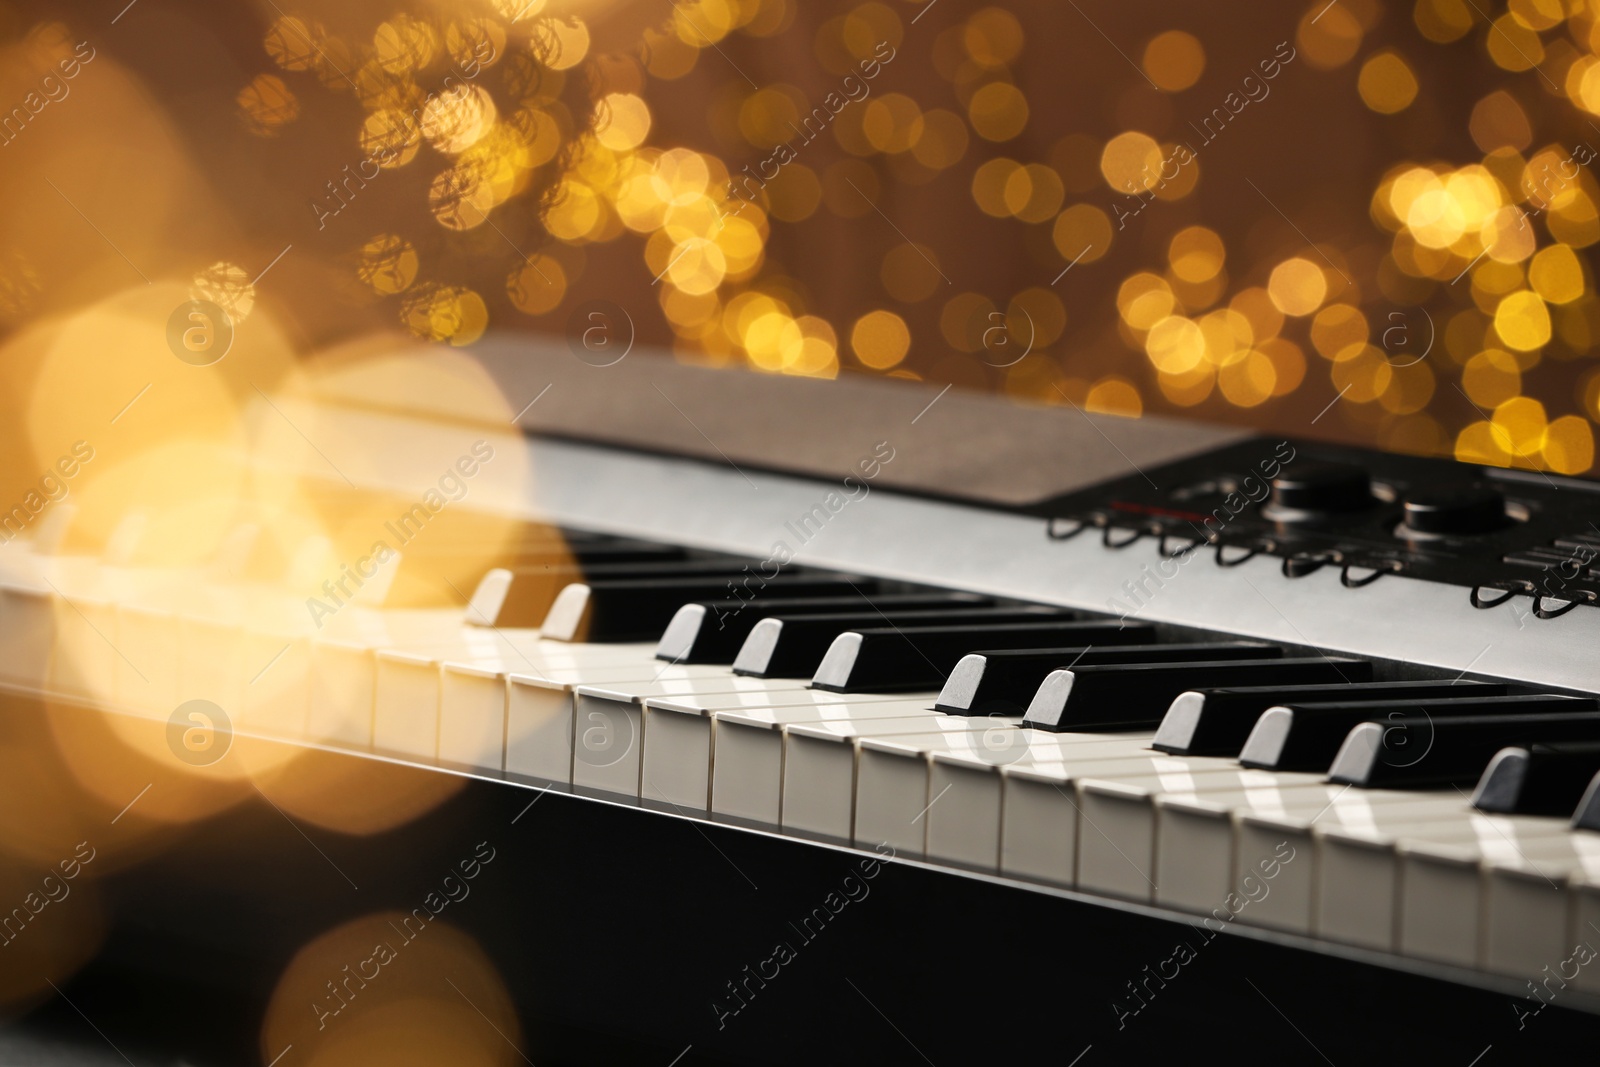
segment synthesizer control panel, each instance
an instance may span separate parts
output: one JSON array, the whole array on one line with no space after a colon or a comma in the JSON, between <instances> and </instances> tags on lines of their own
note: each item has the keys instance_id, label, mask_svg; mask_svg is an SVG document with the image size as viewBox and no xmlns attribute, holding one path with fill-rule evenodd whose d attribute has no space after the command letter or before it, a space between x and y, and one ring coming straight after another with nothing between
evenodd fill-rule
<instances>
[{"instance_id":1,"label":"synthesizer control panel","mask_svg":"<svg viewBox=\"0 0 1600 1067\"><path fill-rule=\"evenodd\" d=\"M1158 540L1162 555L1178 558L1210 546L1218 566L1233 566L1260 555L1278 558L1285 578L1300 578L1332 566L1346 587L1360 588L1391 574L1459 586L1474 608L1488 609L1518 597L1532 598L1527 612L1543 620L1600 604L1600 484L1531 471L1509 470L1298 441L1259 438L1124 477L1095 488L1054 497L1030 509L1049 519L1049 537L1060 540L1097 533L1107 548L1126 547L1146 537Z\"/></svg>"}]
</instances>

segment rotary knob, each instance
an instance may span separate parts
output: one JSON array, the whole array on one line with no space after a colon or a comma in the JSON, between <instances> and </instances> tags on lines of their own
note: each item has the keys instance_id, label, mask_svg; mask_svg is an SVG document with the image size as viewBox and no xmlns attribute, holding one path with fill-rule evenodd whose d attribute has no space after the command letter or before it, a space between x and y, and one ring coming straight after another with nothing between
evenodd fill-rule
<instances>
[{"instance_id":1,"label":"rotary knob","mask_svg":"<svg viewBox=\"0 0 1600 1067\"><path fill-rule=\"evenodd\" d=\"M1479 487L1417 491L1411 494L1404 501L1405 529L1418 533L1437 535L1475 535L1493 532L1510 524L1504 496L1495 490Z\"/></svg>"},{"instance_id":2,"label":"rotary knob","mask_svg":"<svg viewBox=\"0 0 1600 1067\"><path fill-rule=\"evenodd\" d=\"M1370 507L1374 502L1369 474L1364 468L1351 464L1327 462L1304 462L1283 470L1271 483L1271 502L1275 509L1299 512L1350 512Z\"/></svg>"}]
</instances>

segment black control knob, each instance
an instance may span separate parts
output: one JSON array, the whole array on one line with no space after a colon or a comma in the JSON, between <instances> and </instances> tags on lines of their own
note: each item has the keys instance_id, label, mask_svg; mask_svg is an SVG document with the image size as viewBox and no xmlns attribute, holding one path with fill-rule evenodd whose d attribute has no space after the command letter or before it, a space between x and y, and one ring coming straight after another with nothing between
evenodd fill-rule
<instances>
[{"instance_id":1,"label":"black control knob","mask_svg":"<svg viewBox=\"0 0 1600 1067\"><path fill-rule=\"evenodd\" d=\"M1364 468L1351 464L1326 462L1301 462L1285 468L1271 483L1271 502L1276 508L1313 512L1350 512L1370 507L1374 502L1369 474Z\"/></svg>"},{"instance_id":2,"label":"black control knob","mask_svg":"<svg viewBox=\"0 0 1600 1067\"><path fill-rule=\"evenodd\" d=\"M1493 532L1510 524L1503 495L1491 489L1476 487L1416 491L1404 500L1405 526L1410 530L1421 533L1447 535L1471 535Z\"/></svg>"}]
</instances>

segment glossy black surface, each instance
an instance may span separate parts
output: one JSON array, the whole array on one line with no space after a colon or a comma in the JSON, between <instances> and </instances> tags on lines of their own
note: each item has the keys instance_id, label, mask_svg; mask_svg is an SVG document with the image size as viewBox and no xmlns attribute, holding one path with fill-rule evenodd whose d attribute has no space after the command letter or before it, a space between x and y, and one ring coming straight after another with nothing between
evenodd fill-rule
<instances>
[{"instance_id":1,"label":"glossy black surface","mask_svg":"<svg viewBox=\"0 0 1600 1067\"><path fill-rule=\"evenodd\" d=\"M935 709L951 714L1022 714L1047 676L1058 670L1098 665L1258 658L1265 654L1277 654L1273 646L1259 642L1229 641L1198 641L1190 643L1154 643L1156 628L1133 622L1114 635L1122 645L1107 643L1089 647L1035 650L999 650L975 652L964 657L953 670L941 693Z\"/></svg>"},{"instance_id":2,"label":"glossy black surface","mask_svg":"<svg viewBox=\"0 0 1600 1067\"><path fill-rule=\"evenodd\" d=\"M1158 737L1152 748L1177 754L1200 756L1237 756L1260 715L1273 706L1324 702L1337 703L1366 701L1385 702L1400 700L1502 695L1510 690L1509 684L1458 680L1369 682L1352 680L1351 684L1241 687L1204 689L1181 694L1178 699L1190 703L1197 718L1186 744L1166 744Z\"/></svg>"},{"instance_id":3,"label":"glossy black surface","mask_svg":"<svg viewBox=\"0 0 1600 1067\"><path fill-rule=\"evenodd\" d=\"M1248 659L1193 662L1171 662L1134 665L1092 665L1056 672L1041 685L1024 718L1024 725L1051 732L1156 728L1178 694L1192 687L1256 684L1332 684L1371 676L1366 662L1336 657L1284 657L1274 648L1274 655Z\"/></svg>"},{"instance_id":4,"label":"glossy black surface","mask_svg":"<svg viewBox=\"0 0 1600 1067\"><path fill-rule=\"evenodd\" d=\"M1452 733L1434 729L1432 724L1441 721L1464 722L1470 717L1506 719L1515 725L1515 716L1537 717L1550 713L1579 715L1600 705L1596 699L1543 694L1522 694L1510 696L1431 699L1411 698L1386 702L1304 703L1287 706L1293 718L1276 760L1240 757L1243 765L1283 771L1327 771L1353 728L1368 721L1384 724L1378 760L1396 771L1406 767L1419 767L1428 759L1432 768L1449 746L1443 739L1466 732L1458 728ZM1531 732L1522 738L1514 727L1505 741L1479 755L1467 781L1475 782L1499 746L1537 739ZM1592 735L1600 736L1594 720L1580 719ZM1560 738L1566 740L1582 738L1582 732Z\"/></svg>"}]
</instances>

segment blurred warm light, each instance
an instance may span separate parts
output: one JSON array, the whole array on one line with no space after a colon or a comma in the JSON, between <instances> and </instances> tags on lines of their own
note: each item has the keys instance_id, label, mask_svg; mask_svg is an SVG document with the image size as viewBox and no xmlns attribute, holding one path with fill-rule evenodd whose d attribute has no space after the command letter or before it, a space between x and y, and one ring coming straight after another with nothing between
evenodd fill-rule
<instances>
[{"instance_id":1,"label":"blurred warm light","mask_svg":"<svg viewBox=\"0 0 1600 1067\"><path fill-rule=\"evenodd\" d=\"M378 912L331 929L300 949L279 978L263 1023L260 1045L265 1063L292 1045L302 1062L323 1067L376 1063L422 1066L446 1062L471 1067L507 1067L524 1062L523 1038L515 1006L495 966L473 938L450 923L452 901L469 899L477 881L510 876L494 867L494 844L462 844L461 870L448 871L442 884L419 889L415 909Z\"/></svg>"},{"instance_id":2,"label":"blurred warm light","mask_svg":"<svg viewBox=\"0 0 1600 1067\"><path fill-rule=\"evenodd\" d=\"M96 889L94 864L101 861L94 844L85 841L81 853L77 847L78 839L63 839L48 859L35 863L0 862L0 897L27 918L20 924L14 912L7 915L7 939L0 950L5 952L6 966L0 969L0 1008L19 1015L49 998L98 952L107 928L106 910ZM80 856L90 857L88 866L79 861ZM68 870L76 872L74 878L63 877Z\"/></svg>"},{"instance_id":3,"label":"blurred warm light","mask_svg":"<svg viewBox=\"0 0 1600 1067\"><path fill-rule=\"evenodd\" d=\"M1113 240L1111 221L1102 209L1092 204L1084 203L1070 206L1056 218L1052 234L1057 251L1070 262L1093 262L1106 254Z\"/></svg>"},{"instance_id":4,"label":"blurred warm light","mask_svg":"<svg viewBox=\"0 0 1600 1067\"><path fill-rule=\"evenodd\" d=\"M426 773L377 761L354 760L324 753L310 753L294 760L253 767L256 787L276 806L298 820L330 830L353 835L370 835L402 826L433 809L460 791L467 780L454 775Z\"/></svg>"},{"instance_id":5,"label":"blurred warm light","mask_svg":"<svg viewBox=\"0 0 1600 1067\"><path fill-rule=\"evenodd\" d=\"M1323 69L1332 69L1343 65L1354 57L1362 42L1364 32L1361 24L1350 10L1340 5L1326 7L1322 4L1314 3L1306 8L1297 28L1295 42L1308 63Z\"/></svg>"},{"instance_id":6,"label":"blurred warm light","mask_svg":"<svg viewBox=\"0 0 1600 1067\"><path fill-rule=\"evenodd\" d=\"M892 312L880 310L871 312L857 320L851 331L851 348L864 365L877 369L886 369L894 366L904 359L910 347L910 335L904 321Z\"/></svg>"},{"instance_id":7,"label":"blurred warm light","mask_svg":"<svg viewBox=\"0 0 1600 1067\"><path fill-rule=\"evenodd\" d=\"M1162 167L1162 149L1152 137L1139 131L1129 131L1117 135L1107 142L1102 152L1100 166L1104 178L1113 191L1123 194L1133 191L1143 193L1155 183Z\"/></svg>"},{"instance_id":8,"label":"blurred warm light","mask_svg":"<svg viewBox=\"0 0 1600 1067\"><path fill-rule=\"evenodd\" d=\"M1400 56L1390 51L1373 56L1362 65L1358 81L1358 89L1362 99L1372 110L1384 114L1394 114L1410 106L1418 91L1418 83L1411 69Z\"/></svg>"},{"instance_id":9,"label":"blurred warm light","mask_svg":"<svg viewBox=\"0 0 1600 1067\"><path fill-rule=\"evenodd\" d=\"M1178 92L1193 86L1199 79L1205 68L1205 53L1202 45L1194 36L1182 31L1173 30L1162 33L1151 39L1145 47L1142 65L1145 73L1159 88L1172 92Z\"/></svg>"},{"instance_id":10,"label":"blurred warm light","mask_svg":"<svg viewBox=\"0 0 1600 1067\"><path fill-rule=\"evenodd\" d=\"M1268 292L1274 306L1286 315L1299 316L1309 315L1320 307L1327 294L1327 282L1321 267L1305 258L1295 257L1283 261L1273 268L1268 285Z\"/></svg>"}]
</instances>

